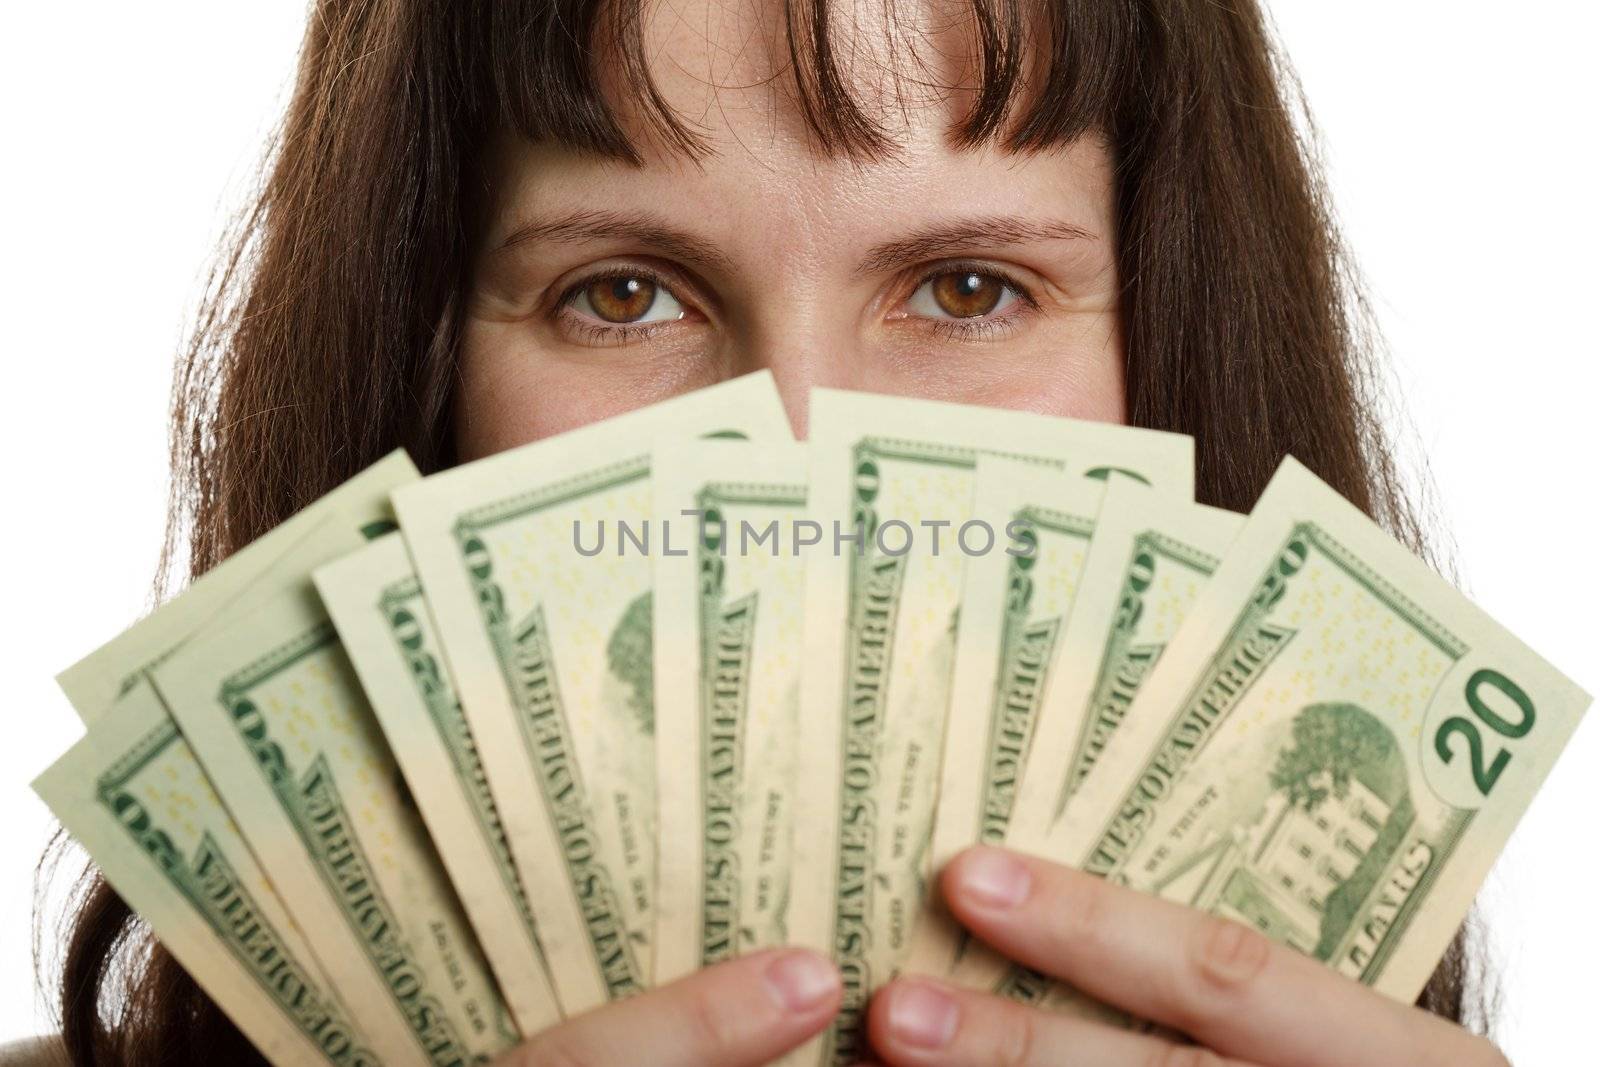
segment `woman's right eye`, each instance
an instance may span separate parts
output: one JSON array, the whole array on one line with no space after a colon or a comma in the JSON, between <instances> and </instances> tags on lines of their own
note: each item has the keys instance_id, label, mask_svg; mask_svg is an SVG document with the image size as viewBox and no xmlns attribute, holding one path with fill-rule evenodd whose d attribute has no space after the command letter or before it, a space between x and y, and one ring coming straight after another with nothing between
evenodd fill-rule
<instances>
[{"instance_id":1,"label":"woman's right eye","mask_svg":"<svg viewBox=\"0 0 1600 1067\"><path fill-rule=\"evenodd\" d=\"M635 326L673 321L685 317L685 309L669 289L656 278L636 272L613 274L592 278L575 286L564 302L574 310L594 320L594 325Z\"/></svg>"}]
</instances>

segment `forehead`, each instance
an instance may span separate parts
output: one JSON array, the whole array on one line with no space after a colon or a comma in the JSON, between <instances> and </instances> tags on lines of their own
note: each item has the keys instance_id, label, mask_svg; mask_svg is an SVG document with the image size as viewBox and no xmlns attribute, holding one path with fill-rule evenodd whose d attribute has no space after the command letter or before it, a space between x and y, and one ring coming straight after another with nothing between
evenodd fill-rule
<instances>
[{"instance_id":1,"label":"forehead","mask_svg":"<svg viewBox=\"0 0 1600 1067\"><path fill-rule=\"evenodd\" d=\"M781 143L815 141L804 117L802 80L815 106L827 107L831 78L867 121L881 128L898 147L909 138L945 135L972 106L979 78L972 0L840 0L831 4L805 0L641 0L638 53L663 104L715 150L767 151ZM637 145L649 139L648 121L642 110L640 73L614 44L602 47L599 57L600 83L607 102Z\"/></svg>"},{"instance_id":2,"label":"forehead","mask_svg":"<svg viewBox=\"0 0 1600 1067\"><path fill-rule=\"evenodd\" d=\"M812 41L804 15L815 8L804 0L644 0L638 49L661 101L706 148L693 158L657 137L638 77L616 45L599 48L597 70L606 102L640 157L639 165L555 143L505 136L496 147L500 210L491 230L510 231L528 214L590 209L647 210L690 222L720 244L780 240L791 253L809 243L836 247L841 240L966 215L1035 216L1047 211L1101 234L1110 230L1110 167L1099 138L1082 138L1020 153L1009 152L995 139L960 148L950 134L974 104L979 76L972 0L833 3L825 41L852 101L885 135L890 152L867 160L823 149L805 118L798 79L813 77L813 48L791 49L792 34Z\"/></svg>"}]
</instances>

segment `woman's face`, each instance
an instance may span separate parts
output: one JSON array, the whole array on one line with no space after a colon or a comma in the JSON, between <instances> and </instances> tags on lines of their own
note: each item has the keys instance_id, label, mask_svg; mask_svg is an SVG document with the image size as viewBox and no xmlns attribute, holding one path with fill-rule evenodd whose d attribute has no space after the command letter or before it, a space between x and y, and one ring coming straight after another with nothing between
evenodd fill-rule
<instances>
[{"instance_id":1,"label":"woman's face","mask_svg":"<svg viewBox=\"0 0 1600 1067\"><path fill-rule=\"evenodd\" d=\"M827 158L811 146L793 94L782 37L771 28L777 5L761 0L677 0L653 7L645 36L654 76L666 100L715 150L697 164L655 148L624 87L608 86L608 96L646 162L640 167L506 136L493 150L491 213L477 262L463 345L463 376L456 409L460 455L468 460L761 368L772 370L798 435L805 434L808 387L821 385L1015 408L1108 421L1123 420L1123 353L1117 313L1111 169L1104 147L1089 139L1041 154L1007 156L990 147L959 151L947 145L947 131L972 102L966 89L936 94L907 84L912 75L966 85L960 68L939 69L938 36L925 34L917 66L887 53L889 36L855 30L855 93L869 115L881 117L899 157L869 164Z\"/></svg>"}]
</instances>

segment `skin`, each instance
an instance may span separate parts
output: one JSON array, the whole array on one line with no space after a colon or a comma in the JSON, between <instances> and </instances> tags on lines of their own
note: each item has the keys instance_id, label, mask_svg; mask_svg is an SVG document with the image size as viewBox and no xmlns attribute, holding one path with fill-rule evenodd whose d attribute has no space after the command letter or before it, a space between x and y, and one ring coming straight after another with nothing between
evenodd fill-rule
<instances>
[{"instance_id":1,"label":"skin","mask_svg":"<svg viewBox=\"0 0 1600 1067\"><path fill-rule=\"evenodd\" d=\"M653 149L631 98L619 89L613 105L647 161L641 168L506 137L493 148L491 204L469 304L457 407L458 443L464 459L484 455L757 369L771 368L797 432L804 433L808 389L820 385L1010 407L1108 421L1123 421L1123 348L1117 313L1111 170L1105 148L1088 140L1046 154L1008 157L993 150L958 152L945 143L948 126L968 105L963 91L906 101L905 121L890 126L901 155L891 163L859 164L822 158L809 142L789 92L756 40L778 31L738 20L729 1L678 0L658 7L646 34L661 90L678 113L696 120L715 152L698 165ZM644 284L657 277L658 297L635 310L586 289L596 272L621 270ZM959 299L961 280L971 276L996 305L980 317ZM751 0L748 19L773 18L773 3ZM631 322L607 322L599 309L637 314ZM651 230L675 231L694 246L669 243Z\"/></svg>"},{"instance_id":2,"label":"skin","mask_svg":"<svg viewBox=\"0 0 1600 1067\"><path fill-rule=\"evenodd\" d=\"M760 368L772 370L797 435L804 436L808 389L820 385L958 401L1115 422L1125 418L1111 161L1094 138L1027 157L949 147L945 133L971 102L961 49L920 4L896 4L897 18L919 19L915 67L869 16L849 43L858 60L856 93L889 128L899 154L881 163L827 160L810 145L785 72L777 0L680 0L648 7L646 47L661 94L713 147L697 164L654 148L633 99L613 85L610 102L645 158L640 168L506 136L492 147L490 203L469 302L456 413L461 458L486 455ZM954 915L1000 951L1132 1013L1194 1037L1195 1045L1035 1011L917 977L895 980L873 997L868 1030L879 1058L892 1065L995 1064L1244 1064L1266 1067L1504 1064L1491 1045L1438 1018L1386 999L1243 928L1013 853L974 849L946 867L940 885ZM506 1056L506 1067L636 1064L734 1066L767 1062L822 1031L839 1007L840 985L832 963L804 950L775 950L736 960L563 1023ZM900 96L883 97L884 70L901 71Z\"/></svg>"}]
</instances>

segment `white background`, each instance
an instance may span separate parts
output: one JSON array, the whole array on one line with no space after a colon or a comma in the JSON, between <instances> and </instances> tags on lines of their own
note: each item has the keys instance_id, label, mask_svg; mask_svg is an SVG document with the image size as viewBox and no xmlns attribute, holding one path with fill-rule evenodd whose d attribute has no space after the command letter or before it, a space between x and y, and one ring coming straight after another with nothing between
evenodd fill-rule
<instances>
[{"instance_id":1,"label":"white background","mask_svg":"<svg viewBox=\"0 0 1600 1067\"><path fill-rule=\"evenodd\" d=\"M30 962L32 871L52 822L25 784L79 733L52 675L144 612L159 542L165 486L165 416L171 360L218 234L243 201L263 137L286 98L304 15L302 3L24 4L9 13L0 62L6 152L0 175L0 293L4 302L4 493L12 502L0 531L8 571L0 637L11 727L0 744L0 1041L44 1028ZM1373 291L1418 448L1431 465L1468 588L1481 604L1593 693L1600 690L1600 566L1596 565L1599 354L1592 317L1600 290L1593 41L1600 38L1600 17L1589 4L1277 0L1271 7L1324 134L1336 205ZM1593 1035L1593 969L1600 958L1595 817L1600 811L1600 725L1585 724L1494 871L1485 895L1507 996L1498 1034L1515 1061L1531 1064L1574 1062Z\"/></svg>"}]
</instances>

